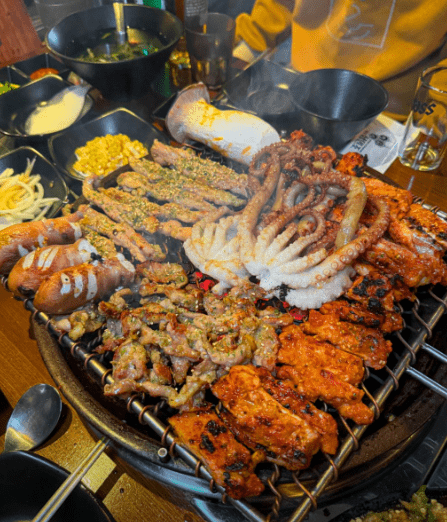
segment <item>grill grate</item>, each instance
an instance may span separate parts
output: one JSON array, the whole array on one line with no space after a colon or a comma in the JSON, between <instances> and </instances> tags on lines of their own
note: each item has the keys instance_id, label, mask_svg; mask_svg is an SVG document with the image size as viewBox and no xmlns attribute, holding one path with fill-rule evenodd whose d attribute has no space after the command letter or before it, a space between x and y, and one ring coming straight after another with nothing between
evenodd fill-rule
<instances>
[{"instance_id":1,"label":"grill grate","mask_svg":"<svg viewBox=\"0 0 447 522\"><path fill-rule=\"evenodd\" d=\"M447 356L427 342L432 336L433 328L447 309L447 294L442 293L445 289L431 288L423 291L410 310L401 310L406 323L403 330L394 335L393 346L398 345L393 351L393 366L389 363L383 372L369 371L362 385L363 389L369 398L377 419L387 398L399 387L400 380L405 373L420 382L443 397L447 399L447 389L443 386L413 367L421 350L442 363L447 363ZM190 467L195 470L195 475L209 481L211 490L219 492L224 502L228 502L251 522L265 522L280 516L281 505L285 496L278 488L282 471L276 466L272 466L273 471L264 479L271 491L269 513L265 515L253 505L244 500L235 500L227 497L223 489L215 485L209 473L196 457L187 450L176 443L166 424L160 418L165 406L163 402L155 404L145 404L143 396L135 395L127 400L127 410L137 417L140 423L149 427L159 438L162 444L157 456L162 463L176 454ZM301 522L307 515L311 509L317 509L318 499L330 483L337 480L341 468L353 451L358 449L360 440L369 426L352 425L345 420L339 417L346 433L335 458L325 454L326 461L317 469L306 470L299 475L291 472L291 478L302 493L299 506L286 522ZM92 352L101 340L99 336L87 342L82 341L74 342L65 334L61 335L52 325L48 316L34 308L32 299L24 300L24 307L32 313L34 319L43 324L49 333L56 338L60 346L69 350L72 357L81 361L86 369L100 379L102 385L113 382L110 365L104 357ZM7 288L7 282L5 277L2 284Z\"/></svg>"},{"instance_id":2,"label":"grill grate","mask_svg":"<svg viewBox=\"0 0 447 522\"><path fill-rule=\"evenodd\" d=\"M193 470L196 476L208 481L210 490L221 495L223 501L231 504L251 522L268 522L272 519L281 519L281 506L287 501L295 506L299 503L293 514L284 520L288 522L301 522L311 510L317 508L319 498L332 482L337 481L342 467L353 452L359 448L360 441L369 427L356 425L342 418L333 410L328 408L339 421L341 436L340 446L336 456L332 457L326 454L312 468L292 473L280 470L277 465L270 465L260 472L271 493L266 493L260 503L262 511L256 507L259 503L230 499L221 487L216 486L209 473L194 455L176 443L165 422L167 406L164 401L148 403L143 396L135 395L127 399L127 411L138 419L139 423L148 427L155 433L162 443L157 456L162 464L177 455ZM369 400L377 422L383 406L391 394L398 389L403 376L407 375L447 399L447 388L432 379L414 366L421 350L436 360L447 364L447 356L429 344L435 325L447 310L447 294L442 286L419 289L416 301L409 308L399 305L405 326L402 331L392 335L393 351L389 357L387 366L381 371L367 370L362 387ZM97 354L92 351L100 342L100 335L88 341L73 342L66 334L62 335L53 327L48 316L34 308L32 299L24 300L24 306L33 314L33 318L44 325L49 334L56 338L60 346L68 350L73 358L80 361L87 370L100 380L102 386L113 383L111 365L106 356ZM198 143L193 148L204 157L223 163L240 173L244 168ZM280 487L286 478L296 486L294 494L289 497L290 489ZM424 205L444 219L447 215L438 209ZM3 278L2 282L7 288L7 279Z\"/></svg>"}]
</instances>

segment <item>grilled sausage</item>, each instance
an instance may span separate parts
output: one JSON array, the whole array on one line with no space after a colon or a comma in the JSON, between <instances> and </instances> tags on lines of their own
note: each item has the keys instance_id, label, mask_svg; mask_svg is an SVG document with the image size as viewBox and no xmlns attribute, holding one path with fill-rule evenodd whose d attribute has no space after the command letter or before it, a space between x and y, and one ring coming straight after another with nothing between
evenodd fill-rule
<instances>
[{"instance_id":1,"label":"grilled sausage","mask_svg":"<svg viewBox=\"0 0 447 522\"><path fill-rule=\"evenodd\" d=\"M80 211L66 216L46 220L22 223L10 226L0 231L0 275L7 275L19 259L39 247L43 247L49 245L73 243L83 235L79 226L76 222L84 216Z\"/></svg>"},{"instance_id":2,"label":"grilled sausage","mask_svg":"<svg viewBox=\"0 0 447 522\"><path fill-rule=\"evenodd\" d=\"M92 301L96 301L106 298L117 288L121 286L127 286L133 281L135 274L135 268L121 253L115 257L83 264L67 268L53 274L41 284L36 293L34 300L34 305L36 309L49 314L68 314Z\"/></svg>"},{"instance_id":3,"label":"grilled sausage","mask_svg":"<svg viewBox=\"0 0 447 522\"><path fill-rule=\"evenodd\" d=\"M54 273L66 268L88 262L99 257L97 250L85 239L80 239L74 243L66 245L54 245L36 249L20 259L14 266L9 275L8 280L8 288L17 296L28 297L34 295L40 285L46 278Z\"/></svg>"}]
</instances>

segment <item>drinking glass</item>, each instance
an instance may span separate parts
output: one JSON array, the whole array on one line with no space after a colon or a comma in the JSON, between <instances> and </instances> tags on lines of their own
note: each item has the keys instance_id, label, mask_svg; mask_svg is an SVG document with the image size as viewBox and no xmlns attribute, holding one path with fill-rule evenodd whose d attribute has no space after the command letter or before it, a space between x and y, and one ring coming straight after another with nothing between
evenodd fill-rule
<instances>
[{"instance_id":1,"label":"drinking glass","mask_svg":"<svg viewBox=\"0 0 447 522\"><path fill-rule=\"evenodd\" d=\"M235 30L235 23L233 19L225 14L217 13L204 13L197 16L185 18L185 35L188 52L190 56L191 66L194 79L198 82L202 82L212 89L217 89L221 87L229 77L230 65L231 64Z\"/></svg>"},{"instance_id":2,"label":"drinking glass","mask_svg":"<svg viewBox=\"0 0 447 522\"><path fill-rule=\"evenodd\" d=\"M447 146L447 67L436 66L426 69L420 76L412 109L408 117L403 137L399 149L399 158L402 164L415 170L424 171L431 171L438 168L444 156Z\"/></svg>"}]
</instances>

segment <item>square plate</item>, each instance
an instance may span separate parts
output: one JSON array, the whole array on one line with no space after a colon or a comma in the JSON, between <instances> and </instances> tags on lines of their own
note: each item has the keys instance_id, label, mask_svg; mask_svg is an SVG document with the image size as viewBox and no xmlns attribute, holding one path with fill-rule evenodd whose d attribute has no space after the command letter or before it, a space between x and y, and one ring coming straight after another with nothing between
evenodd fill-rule
<instances>
[{"instance_id":1,"label":"square plate","mask_svg":"<svg viewBox=\"0 0 447 522\"><path fill-rule=\"evenodd\" d=\"M44 188L44 197L57 197L60 201L53 204L48 210L45 216L47 218L54 217L59 211L63 205L67 203L68 190L65 182L62 177L58 172L55 166L36 150L30 147L22 146L4 155L0 156L0 175L6 168L12 168L15 173L21 173L25 171L27 164L27 158L31 160L36 156L36 160L31 175L39 174L41 177L40 182Z\"/></svg>"},{"instance_id":2,"label":"square plate","mask_svg":"<svg viewBox=\"0 0 447 522\"><path fill-rule=\"evenodd\" d=\"M18 138L45 139L50 135L55 133L39 135L27 135L24 128L26 120L33 110L44 101L48 101L56 94L71 85L60 77L52 74L39 79L31 81L17 89L7 92L0 96L0 132L6 135ZM93 107L93 99L87 95L84 106L78 121Z\"/></svg>"},{"instance_id":3,"label":"square plate","mask_svg":"<svg viewBox=\"0 0 447 522\"><path fill-rule=\"evenodd\" d=\"M45 53L40 55L35 56L26 60L21 61L14 64L14 68L22 72L28 76L37 70L43 68L51 68L56 69L59 73L67 71L67 66L50 54L49 53Z\"/></svg>"},{"instance_id":4,"label":"square plate","mask_svg":"<svg viewBox=\"0 0 447 522\"><path fill-rule=\"evenodd\" d=\"M83 177L74 170L73 166L77 159L75 155L75 150L94 138L109 135L125 134L132 140L138 140L149 150L154 140L157 139L165 143L169 143L169 138L155 127L130 111L124 108L118 108L93 120L71 127L65 131L57 134L49 138L48 143L50 153L53 160L58 168L72 178L82 181Z\"/></svg>"},{"instance_id":5,"label":"square plate","mask_svg":"<svg viewBox=\"0 0 447 522\"><path fill-rule=\"evenodd\" d=\"M21 86L29 82L29 77L25 75L19 71L10 66L8 66L0 69L0 83L3 83L7 82Z\"/></svg>"}]
</instances>

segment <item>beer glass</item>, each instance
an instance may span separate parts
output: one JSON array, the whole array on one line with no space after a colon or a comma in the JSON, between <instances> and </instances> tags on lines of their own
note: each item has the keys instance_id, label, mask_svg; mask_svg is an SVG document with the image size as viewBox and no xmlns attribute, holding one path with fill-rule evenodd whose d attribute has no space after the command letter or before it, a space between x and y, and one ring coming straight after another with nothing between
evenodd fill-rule
<instances>
[{"instance_id":1,"label":"beer glass","mask_svg":"<svg viewBox=\"0 0 447 522\"><path fill-rule=\"evenodd\" d=\"M419 78L415 97L412 108L407 120L404 134L399 149L399 158L402 164L415 170L424 171L431 171L438 168L444 156L447 146L447 67L437 66L425 69Z\"/></svg>"}]
</instances>

